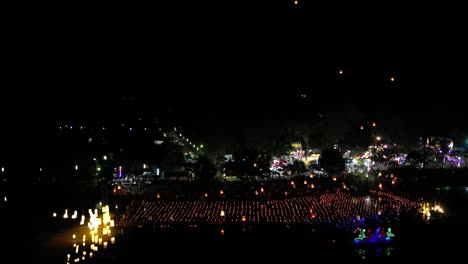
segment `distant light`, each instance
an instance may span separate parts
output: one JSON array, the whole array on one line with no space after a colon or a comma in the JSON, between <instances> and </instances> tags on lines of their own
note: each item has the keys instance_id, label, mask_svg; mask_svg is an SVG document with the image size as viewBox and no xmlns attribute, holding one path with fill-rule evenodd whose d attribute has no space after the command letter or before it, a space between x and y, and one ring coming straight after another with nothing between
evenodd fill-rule
<instances>
[{"instance_id":1,"label":"distant light","mask_svg":"<svg viewBox=\"0 0 468 264\"><path fill-rule=\"evenodd\" d=\"M382 137L378 136L377 135L376 140L380 141L382 139L380 138Z\"/></svg>"},{"instance_id":2,"label":"distant light","mask_svg":"<svg viewBox=\"0 0 468 264\"><path fill-rule=\"evenodd\" d=\"M103 130L105 130L105 127L102 127Z\"/></svg>"},{"instance_id":3,"label":"distant light","mask_svg":"<svg viewBox=\"0 0 468 264\"><path fill-rule=\"evenodd\" d=\"M203 143L202 145L200 145L201 148L205 148L204 147Z\"/></svg>"},{"instance_id":4,"label":"distant light","mask_svg":"<svg viewBox=\"0 0 468 264\"><path fill-rule=\"evenodd\" d=\"M182 137L182 134L180 132L179 136Z\"/></svg>"},{"instance_id":5,"label":"distant light","mask_svg":"<svg viewBox=\"0 0 468 264\"><path fill-rule=\"evenodd\" d=\"M55 211L52 215L52 217L55 217L53 218L57 217L57 213Z\"/></svg>"},{"instance_id":6,"label":"distant light","mask_svg":"<svg viewBox=\"0 0 468 264\"><path fill-rule=\"evenodd\" d=\"M93 158L93 161L96 161L96 158Z\"/></svg>"},{"instance_id":7,"label":"distant light","mask_svg":"<svg viewBox=\"0 0 468 264\"><path fill-rule=\"evenodd\" d=\"M147 165L145 164L143 164L143 169L146 169L147 167Z\"/></svg>"},{"instance_id":8,"label":"distant light","mask_svg":"<svg viewBox=\"0 0 468 264\"><path fill-rule=\"evenodd\" d=\"M42 172L42 168L40 168L40 172Z\"/></svg>"},{"instance_id":9,"label":"distant light","mask_svg":"<svg viewBox=\"0 0 468 264\"><path fill-rule=\"evenodd\" d=\"M132 131L132 128L130 126L129 130Z\"/></svg>"},{"instance_id":10,"label":"distant light","mask_svg":"<svg viewBox=\"0 0 468 264\"><path fill-rule=\"evenodd\" d=\"M4 200L6 203L7 201L7 197L5 195Z\"/></svg>"},{"instance_id":11,"label":"distant light","mask_svg":"<svg viewBox=\"0 0 468 264\"><path fill-rule=\"evenodd\" d=\"M340 69L339 72L340 76L341 75L343 74L343 70Z\"/></svg>"},{"instance_id":12,"label":"distant light","mask_svg":"<svg viewBox=\"0 0 468 264\"><path fill-rule=\"evenodd\" d=\"M298 4L298 0L295 0L294 3L296 6Z\"/></svg>"},{"instance_id":13,"label":"distant light","mask_svg":"<svg viewBox=\"0 0 468 264\"><path fill-rule=\"evenodd\" d=\"M83 128L83 126L80 126L81 131Z\"/></svg>"},{"instance_id":14,"label":"distant light","mask_svg":"<svg viewBox=\"0 0 468 264\"><path fill-rule=\"evenodd\" d=\"M374 122L372 122L372 126L375 127L376 125L376 123Z\"/></svg>"},{"instance_id":15,"label":"distant light","mask_svg":"<svg viewBox=\"0 0 468 264\"><path fill-rule=\"evenodd\" d=\"M390 79L391 82L392 80L392 82L396 79L392 76Z\"/></svg>"},{"instance_id":16,"label":"distant light","mask_svg":"<svg viewBox=\"0 0 468 264\"><path fill-rule=\"evenodd\" d=\"M148 129L145 127L144 130L145 131Z\"/></svg>"},{"instance_id":17,"label":"distant light","mask_svg":"<svg viewBox=\"0 0 468 264\"><path fill-rule=\"evenodd\" d=\"M103 157L104 160L107 160L107 156L105 154Z\"/></svg>"},{"instance_id":18,"label":"distant light","mask_svg":"<svg viewBox=\"0 0 468 264\"><path fill-rule=\"evenodd\" d=\"M361 126L360 129L363 130L364 128L364 126Z\"/></svg>"},{"instance_id":19,"label":"distant light","mask_svg":"<svg viewBox=\"0 0 468 264\"><path fill-rule=\"evenodd\" d=\"M5 170L5 168L3 166L1 169L1 172L4 172Z\"/></svg>"},{"instance_id":20,"label":"distant light","mask_svg":"<svg viewBox=\"0 0 468 264\"><path fill-rule=\"evenodd\" d=\"M75 170L78 170L78 165L75 165Z\"/></svg>"}]
</instances>

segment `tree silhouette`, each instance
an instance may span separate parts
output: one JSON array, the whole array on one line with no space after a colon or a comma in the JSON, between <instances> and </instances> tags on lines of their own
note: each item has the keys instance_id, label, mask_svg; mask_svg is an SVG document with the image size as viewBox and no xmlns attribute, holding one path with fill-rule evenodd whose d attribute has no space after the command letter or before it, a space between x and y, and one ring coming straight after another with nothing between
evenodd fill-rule
<instances>
[{"instance_id":1,"label":"tree silhouette","mask_svg":"<svg viewBox=\"0 0 468 264\"><path fill-rule=\"evenodd\" d=\"M335 173L343 171L345 167L345 161L343 157L340 152L334 149L327 149L323 150L319 159L319 163L320 167L324 169L327 173Z\"/></svg>"},{"instance_id":2,"label":"tree silhouette","mask_svg":"<svg viewBox=\"0 0 468 264\"><path fill-rule=\"evenodd\" d=\"M209 159L207 155L203 154L196 158L194 163L193 166L193 172L196 178L200 181L204 182L208 182L213 180L217 172L215 164Z\"/></svg>"}]
</instances>

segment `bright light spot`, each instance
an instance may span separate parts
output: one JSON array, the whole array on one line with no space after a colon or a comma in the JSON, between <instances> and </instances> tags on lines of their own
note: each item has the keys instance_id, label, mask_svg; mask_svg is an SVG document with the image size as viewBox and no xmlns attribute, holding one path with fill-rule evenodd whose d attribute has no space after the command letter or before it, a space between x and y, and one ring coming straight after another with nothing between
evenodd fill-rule
<instances>
[{"instance_id":1,"label":"bright light spot","mask_svg":"<svg viewBox=\"0 0 468 264\"><path fill-rule=\"evenodd\" d=\"M339 72L340 76L341 75L343 74L343 70L340 69Z\"/></svg>"},{"instance_id":2,"label":"bright light spot","mask_svg":"<svg viewBox=\"0 0 468 264\"><path fill-rule=\"evenodd\" d=\"M104 160L107 160L107 156L105 154L103 157Z\"/></svg>"},{"instance_id":3,"label":"bright light spot","mask_svg":"<svg viewBox=\"0 0 468 264\"><path fill-rule=\"evenodd\" d=\"M222 190L220 190L220 195L223 195L224 193L224 191Z\"/></svg>"},{"instance_id":4,"label":"bright light spot","mask_svg":"<svg viewBox=\"0 0 468 264\"><path fill-rule=\"evenodd\" d=\"M75 165L75 170L78 170L78 165Z\"/></svg>"},{"instance_id":5,"label":"bright light spot","mask_svg":"<svg viewBox=\"0 0 468 264\"><path fill-rule=\"evenodd\" d=\"M392 76L390 79L391 82L392 80L392 83L395 79L396 78Z\"/></svg>"},{"instance_id":6,"label":"bright light spot","mask_svg":"<svg viewBox=\"0 0 468 264\"><path fill-rule=\"evenodd\" d=\"M363 130L364 128L364 126L360 126L360 129Z\"/></svg>"},{"instance_id":7,"label":"bright light spot","mask_svg":"<svg viewBox=\"0 0 468 264\"><path fill-rule=\"evenodd\" d=\"M295 4L297 5L298 4L298 0L295 0L294 3Z\"/></svg>"},{"instance_id":8,"label":"bright light spot","mask_svg":"<svg viewBox=\"0 0 468 264\"><path fill-rule=\"evenodd\" d=\"M376 123L374 122L372 122L372 126L375 127L376 125Z\"/></svg>"},{"instance_id":9,"label":"bright light spot","mask_svg":"<svg viewBox=\"0 0 468 264\"><path fill-rule=\"evenodd\" d=\"M380 138L382 137L378 136L377 135L376 140L380 141L382 139Z\"/></svg>"},{"instance_id":10,"label":"bright light spot","mask_svg":"<svg viewBox=\"0 0 468 264\"><path fill-rule=\"evenodd\" d=\"M4 172L5 170L5 168L3 166L1 169L1 172Z\"/></svg>"},{"instance_id":11,"label":"bright light spot","mask_svg":"<svg viewBox=\"0 0 468 264\"><path fill-rule=\"evenodd\" d=\"M52 215L53 218L54 216L54 219L57 215L58 214L54 212Z\"/></svg>"},{"instance_id":12,"label":"bright light spot","mask_svg":"<svg viewBox=\"0 0 468 264\"><path fill-rule=\"evenodd\" d=\"M225 215L225 211L223 210L221 210L220 215L222 217L226 216Z\"/></svg>"},{"instance_id":13,"label":"bright light spot","mask_svg":"<svg viewBox=\"0 0 468 264\"><path fill-rule=\"evenodd\" d=\"M204 148L204 147L203 143L201 146L200 144L200 148Z\"/></svg>"}]
</instances>

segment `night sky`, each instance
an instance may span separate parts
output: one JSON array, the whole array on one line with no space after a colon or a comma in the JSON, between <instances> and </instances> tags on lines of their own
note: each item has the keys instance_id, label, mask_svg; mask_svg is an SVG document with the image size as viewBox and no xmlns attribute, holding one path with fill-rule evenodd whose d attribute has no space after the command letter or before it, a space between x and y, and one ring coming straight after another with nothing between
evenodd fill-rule
<instances>
[{"instance_id":1,"label":"night sky","mask_svg":"<svg viewBox=\"0 0 468 264\"><path fill-rule=\"evenodd\" d=\"M464 90L466 86L466 47L462 32L463 18L455 13L456 7L447 11L439 6L404 7L392 5L375 7L372 12L357 6L320 6L309 1L294 5L292 1L252 3L247 1L229 1L212 5L199 2L181 6L154 6L143 11L121 9L104 13L44 12L31 15L13 11L8 21L9 51L5 61L3 101L2 107L7 123L22 130L24 134L9 129L10 135L35 142L55 121L73 117L103 119L116 114L122 97L134 97L144 111L170 111L194 136L219 147L242 133L252 137L274 136L276 129L308 122L318 115L336 116L335 122L353 126L373 120L385 124L411 140L424 135L438 135L462 139L468 136Z\"/></svg>"}]
</instances>

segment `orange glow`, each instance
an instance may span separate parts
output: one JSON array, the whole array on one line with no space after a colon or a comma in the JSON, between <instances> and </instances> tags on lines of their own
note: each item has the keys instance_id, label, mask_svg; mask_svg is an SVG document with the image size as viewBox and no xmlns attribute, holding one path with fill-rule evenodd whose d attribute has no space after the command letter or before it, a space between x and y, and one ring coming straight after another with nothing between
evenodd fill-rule
<instances>
[{"instance_id":1,"label":"orange glow","mask_svg":"<svg viewBox=\"0 0 468 264\"><path fill-rule=\"evenodd\" d=\"M246 220L246 216L242 216L242 222L245 222Z\"/></svg>"},{"instance_id":2,"label":"orange glow","mask_svg":"<svg viewBox=\"0 0 468 264\"><path fill-rule=\"evenodd\" d=\"M295 4L297 5L298 4L298 0L295 0L294 3Z\"/></svg>"},{"instance_id":3,"label":"orange glow","mask_svg":"<svg viewBox=\"0 0 468 264\"><path fill-rule=\"evenodd\" d=\"M304 180L304 185L307 185L307 180Z\"/></svg>"},{"instance_id":4,"label":"orange glow","mask_svg":"<svg viewBox=\"0 0 468 264\"><path fill-rule=\"evenodd\" d=\"M311 178L315 177L314 176L313 173L310 173L309 176Z\"/></svg>"},{"instance_id":5,"label":"orange glow","mask_svg":"<svg viewBox=\"0 0 468 264\"><path fill-rule=\"evenodd\" d=\"M223 195L224 193L224 191L222 190L220 190L220 195Z\"/></svg>"},{"instance_id":6,"label":"orange glow","mask_svg":"<svg viewBox=\"0 0 468 264\"><path fill-rule=\"evenodd\" d=\"M374 122L372 122L372 126L375 127L376 125L376 123Z\"/></svg>"},{"instance_id":7,"label":"orange glow","mask_svg":"<svg viewBox=\"0 0 468 264\"><path fill-rule=\"evenodd\" d=\"M310 186L311 188L315 188L314 184L311 184Z\"/></svg>"},{"instance_id":8,"label":"orange glow","mask_svg":"<svg viewBox=\"0 0 468 264\"><path fill-rule=\"evenodd\" d=\"M333 181L336 181L337 180L336 176L333 176Z\"/></svg>"},{"instance_id":9,"label":"orange glow","mask_svg":"<svg viewBox=\"0 0 468 264\"><path fill-rule=\"evenodd\" d=\"M223 210L221 210L220 215L222 217L226 216L225 215L225 211Z\"/></svg>"},{"instance_id":10,"label":"orange glow","mask_svg":"<svg viewBox=\"0 0 468 264\"><path fill-rule=\"evenodd\" d=\"M160 198L160 194L158 193L156 196L157 200L158 199Z\"/></svg>"},{"instance_id":11,"label":"orange glow","mask_svg":"<svg viewBox=\"0 0 468 264\"><path fill-rule=\"evenodd\" d=\"M392 76L390 79L391 82L392 80L392 82L396 79Z\"/></svg>"},{"instance_id":12,"label":"orange glow","mask_svg":"<svg viewBox=\"0 0 468 264\"><path fill-rule=\"evenodd\" d=\"M206 193L205 192L204 197L208 197L208 193Z\"/></svg>"},{"instance_id":13,"label":"orange glow","mask_svg":"<svg viewBox=\"0 0 468 264\"><path fill-rule=\"evenodd\" d=\"M340 69L339 72L340 76L341 75L343 74L343 70Z\"/></svg>"},{"instance_id":14,"label":"orange glow","mask_svg":"<svg viewBox=\"0 0 468 264\"><path fill-rule=\"evenodd\" d=\"M264 192L264 188L262 187L261 186L260 192Z\"/></svg>"}]
</instances>

